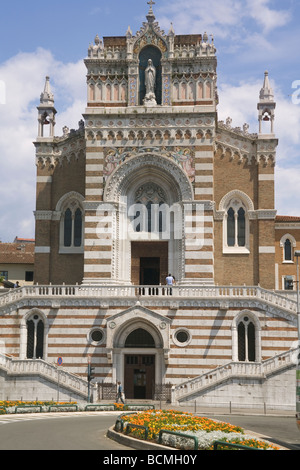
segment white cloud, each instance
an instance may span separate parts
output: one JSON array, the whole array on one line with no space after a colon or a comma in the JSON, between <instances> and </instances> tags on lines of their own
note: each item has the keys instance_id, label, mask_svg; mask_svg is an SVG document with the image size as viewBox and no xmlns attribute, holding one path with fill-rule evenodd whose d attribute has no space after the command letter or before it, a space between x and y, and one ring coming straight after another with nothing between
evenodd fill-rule
<instances>
[{"instance_id":1,"label":"white cloud","mask_svg":"<svg viewBox=\"0 0 300 470\"><path fill-rule=\"evenodd\" d=\"M158 8L160 25L167 31L170 25L171 17L177 34L186 34L188 30L192 33L197 33L207 31L221 38L229 37L233 41L238 39L243 40L247 37L251 37L255 29L248 24L249 20L253 21L257 28L265 34L279 27L285 26L292 19L289 10L275 10L269 7L270 0L221 0L211 0L208 2L199 2L199 0L186 0L183 4L181 0L172 0L174 1Z\"/></svg>"},{"instance_id":2,"label":"white cloud","mask_svg":"<svg viewBox=\"0 0 300 470\"><path fill-rule=\"evenodd\" d=\"M52 88L55 94L57 89L57 118L56 135L62 135L62 126L67 125L71 128L78 128L78 122L82 117L86 101L85 90L85 74L83 62L72 64L64 64L56 60L50 52L39 48L33 53L21 53L0 65L0 78L5 84L5 97L4 104L0 104L0 165L1 173L0 200L2 201L0 213L0 241L12 241L16 235L23 237L33 237L34 233L35 187L36 172L35 161L35 149L33 143L37 136L38 127L37 118L37 107L39 103L40 95L43 90L46 75L50 75ZM63 110L59 113L60 105Z\"/></svg>"},{"instance_id":3,"label":"white cloud","mask_svg":"<svg viewBox=\"0 0 300 470\"><path fill-rule=\"evenodd\" d=\"M276 104L275 117L275 134L279 141L277 152L275 172L276 178L275 195L276 193L276 203L275 207L281 215L300 215L300 168L299 164L300 156L300 104L294 105L290 96L284 96L279 87L271 79L271 85L274 91ZM232 127L242 127L245 122L250 123L250 132L258 133L258 117L257 104L259 97L259 92L263 83L263 78L261 83L257 82L242 83L236 87L229 84L222 84L219 89L220 104L218 108L218 116L219 120L226 120L227 117L232 117Z\"/></svg>"},{"instance_id":4,"label":"white cloud","mask_svg":"<svg viewBox=\"0 0 300 470\"><path fill-rule=\"evenodd\" d=\"M270 8L267 4L270 4L270 0L247 0L247 7L246 12L248 9L249 16L253 18L256 22L262 26L265 33L267 33L272 30L276 28L284 26L290 21L291 17L289 10L275 10Z\"/></svg>"},{"instance_id":5,"label":"white cloud","mask_svg":"<svg viewBox=\"0 0 300 470\"><path fill-rule=\"evenodd\" d=\"M299 165L292 168L285 168L281 166L277 165L276 167L275 190L275 196L277 213L280 215L300 216L300 187L299 183L300 179L300 167Z\"/></svg>"}]
</instances>

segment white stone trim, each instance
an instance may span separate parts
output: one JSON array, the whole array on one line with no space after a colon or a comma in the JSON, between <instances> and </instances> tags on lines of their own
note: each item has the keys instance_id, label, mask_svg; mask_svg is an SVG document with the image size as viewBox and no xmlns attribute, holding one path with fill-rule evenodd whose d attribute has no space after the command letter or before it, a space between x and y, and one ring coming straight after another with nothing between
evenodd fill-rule
<instances>
[{"instance_id":1,"label":"white stone trim","mask_svg":"<svg viewBox=\"0 0 300 470\"><path fill-rule=\"evenodd\" d=\"M262 174L258 175L258 180L261 181L274 181L275 177L274 178L274 174Z\"/></svg>"},{"instance_id":2,"label":"white stone trim","mask_svg":"<svg viewBox=\"0 0 300 470\"><path fill-rule=\"evenodd\" d=\"M37 176L36 182L39 183L52 183L52 176Z\"/></svg>"},{"instance_id":3,"label":"white stone trim","mask_svg":"<svg viewBox=\"0 0 300 470\"><path fill-rule=\"evenodd\" d=\"M111 257L111 251L85 251L84 256L85 259L110 259Z\"/></svg>"},{"instance_id":4,"label":"white stone trim","mask_svg":"<svg viewBox=\"0 0 300 470\"><path fill-rule=\"evenodd\" d=\"M214 268L213 265L204 265L198 264L200 265L185 265L185 272L188 273L212 273L214 272Z\"/></svg>"},{"instance_id":5,"label":"white stone trim","mask_svg":"<svg viewBox=\"0 0 300 470\"><path fill-rule=\"evenodd\" d=\"M87 176L85 180L86 183L102 183L102 177L100 176Z\"/></svg>"},{"instance_id":6,"label":"white stone trim","mask_svg":"<svg viewBox=\"0 0 300 470\"><path fill-rule=\"evenodd\" d=\"M203 194L208 195L213 194L213 189L212 187L210 188L195 188L195 193L196 195Z\"/></svg>"},{"instance_id":7,"label":"white stone trim","mask_svg":"<svg viewBox=\"0 0 300 470\"><path fill-rule=\"evenodd\" d=\"M86 192L86 196L102 196L103 194L103 189L95 188L97 189L88 189L87 187Z\"/></svg>"},{"instance_id":8,"label":"white stone trim","mask_svg":"<svg viewBox=\"0 0 300 470\"><path fill-rule=\"evenodd\" d=\"M205 182L209 183L211 182L212 184L213 180L213 175L204 176L200 175L196 175L195 177L195 181L196 183L199 182Z\"/></svg>"},{"instance_id":9,"label":"white stone trim","mask_svg":"<svg viewBox=\"0 0 300 470\"><path fill-rule=\"evenodd\" d=\"M86 171L103 171L103 164L87 164L86 167Z\"/></svg>"},{"instance_id":10,"label":"white stone trim","mask_svg":"<svg viewBox=\"0 0 300 470\"><path fill-rule=\"evenodd\" d=\"M51 247L49 246L35 246L35 253L40 254L47 254L51 252Z\"/></svg>"},{"instance_id":11,"label":"white stone trim","mask_svg":"<svg viewBox=\"0 0 300 470\"><path fill-rule=\"evenodd\" d=\"M107 273L111 273L112 269L112 268L111 264L107 265L102 265L104 264L98 265L93 265L89 264L91 265L85 265L85 273L100 273L104 272Z\"/></svg>"},{"instance_id":12,"label":"white stone trim","mask_svg":"<svg viewBox=\"0 0 300 470\"><path fill-rule=\"evenodd\" d=\"M201 171L206 170L213 170L213 164L211 163L195 163L195 168L196 172L197 170Z\"/></svg>"},{"instance_id":13,"label":"white stone trim","mask_svg":"<svg viewBox=\"0 0 300 470\"><path fill-rule=\"evenodd\" d=\"M268 254L275 253L275 247L273 246L259 246L259 253L262 254Z\"/></svg>"},{"instance_id":14,"label":"white stone trim","mask_svg":"<svg viewBox=\"0 0 300 470\"><path fill-rule=\"evenodd\" d=\"M52 220L52 216L53 212L51 211L41 210L39 211L35 211L34 214L36 220Z\"/></svg>"}]
</instances>

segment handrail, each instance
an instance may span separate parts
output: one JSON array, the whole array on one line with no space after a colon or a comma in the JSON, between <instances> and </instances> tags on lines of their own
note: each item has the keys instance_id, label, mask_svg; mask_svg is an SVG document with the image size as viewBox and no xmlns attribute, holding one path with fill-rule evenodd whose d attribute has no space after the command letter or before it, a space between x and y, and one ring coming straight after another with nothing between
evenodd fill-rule
<instances>
[{"instance_id":1,"label":"handrail","mask_svg":"<svg viewBox=\"0 0 300 470\"><path fill-rule=\"evenodd\" d=\"M31 408L29 409L36 408L34 409L38 408L41 413L42 411L42 406L40 405L28 405L22 404L24 405L19 405L15 407L15 413L17 413L17 410L20 408Z\"/></svg>"},{"instance_id":2,"label":"handrail","mask_svg":"<svg viewBox=\"0 0 300 470\"><path fill-rule=\"evenodd\" d=\"M262 450L264 449L249 447L251 446L246 446L241 444L231 443L224 441L214 441L213 446L213 450L218 450L218 446L224 445L223 446L239 449L242 450Z\"/></svg>"},{"instance_id":3,"label":"handrail","mask_svg":"<svg viewBox=\"0 0 300 470\"><path fill-rule=\"evenodd\" d=\"M56 408L74 408L75 406L75 410L78 411L78 405L76 404L53 404L55 405L50 405L49 408L49 412L51 412L51 409Z\"/></svg>"},{"instance_id":4,"label":"handrail","mask_svg":"<svg viewBox=\"0 0 300 470\"><path fill-rule=\"evenodd\" d=\"M127 434L129 433L129 429L134 427L135 428L143 429L145 432L145 440L147 440L148 436L148 431L149 433L148 427L142 425L138 425L133 423L127 423L125 430L125 434Z\"/></svg>"}]
</instances>

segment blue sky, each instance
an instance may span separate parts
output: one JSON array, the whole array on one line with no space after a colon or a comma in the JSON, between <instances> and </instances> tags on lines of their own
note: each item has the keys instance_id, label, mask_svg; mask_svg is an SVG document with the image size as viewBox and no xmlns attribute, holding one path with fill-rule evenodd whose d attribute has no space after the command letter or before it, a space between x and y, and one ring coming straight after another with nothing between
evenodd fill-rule
<instances>
[{"instance_id":1,"label":"blue sky","mask_svg":"<svg viewBox=\"0 0 300 470\"><path fill-rule=\"evenodd\" d=\"M62 135L62 126L77 127L85 108L86 95L84 59L89 45L97 34L101 36L124 36L129 24L133 33L140 29L149 8L146 0L83 0L42 2L35 0L16 0L1 5L0 28L0 197L2 202L0 212L0 240L4 242L12 241L16 237L34 237L35 182L35 156L33 143L37 134L37 107L46 75L50 75L57 112L56 135ZM218 58L219 121L231 115L234 127L249 123L251 132L257 132L257 111L256 106L265 71L268 69L277 104L275 122L275 133L280 140L277 155L276 178L276 207L279 214L300 215L300 94L296 94L300 86L300 0L211 0L207 2L200 0L157 0L153 8L157 21L167 33L172 22L176 34L204 33L213 34ZM292 83L298 80L297 89L292 89Z\"/></svg>"}]
</instances>

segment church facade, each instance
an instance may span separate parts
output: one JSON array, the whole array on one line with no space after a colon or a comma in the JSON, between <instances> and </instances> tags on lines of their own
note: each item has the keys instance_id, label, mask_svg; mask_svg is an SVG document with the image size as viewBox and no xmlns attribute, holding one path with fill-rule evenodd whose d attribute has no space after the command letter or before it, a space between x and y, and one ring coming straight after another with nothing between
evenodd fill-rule
<instances>
[{"instance_id":1,"label":"church facade","mask_svg":"<svg viewBox=\"0 0 300 470\"><path fill-rule=\"evenodd\" d=\"M39 360L54 364L62 356L65 370L85 378L88 360L92 365L96 381L114 389L116 382L121 379L128 399L154 399L165 395L174 402L196 400L209 404L232 400L246 405L266 402L293 408L295 404L295 350L297 339L296 271L293 252L300 247L300 218L278 216L274 204L274 174L278 141L274 133L275 101L266 71L258 93L258 133L250 133L248 124L233 129L230 118L218 122L217 60L215 42L206 35L176 35L172 25L167 34L159 28L150 1L150 9L140 30L134 35L129 27L124 37L96 37L85 60L87 71L87 105L77 130L64 129L61 137L55 136L55 104L48 76L38 107L39 130L35 144L37 173L35 266L34 285L0 295L3 352L20 361ZM165 285L169 274L174 278L173 286Z\"/></svg>"}]
</instances>

